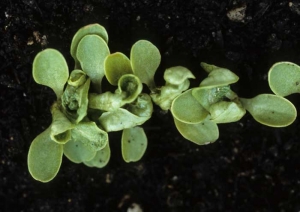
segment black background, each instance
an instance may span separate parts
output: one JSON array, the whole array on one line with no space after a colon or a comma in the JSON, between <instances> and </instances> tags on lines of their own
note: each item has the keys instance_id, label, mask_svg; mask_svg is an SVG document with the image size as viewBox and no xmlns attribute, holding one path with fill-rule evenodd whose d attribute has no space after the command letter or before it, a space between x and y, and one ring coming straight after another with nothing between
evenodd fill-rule
<instances>
[{"instance_id":1,"label":"black background","mask_svg":"<svg viewBox=\"0 0 300 212\"><path fill-rule=\"evenodd\" d=\"M138 203L144 212L153 211L300 211L300 168L299 119L287 128L271 128L259 124L248 114L240 121L232 124L220 125L220 138L215 143L205 146L198 146L182 138L176 129L170 114L163 114L157 106L152 117L144 126L149 142L147 152L140 162L127 164L122 160L120 148L120 133L110 133L112 157L107 167L101 169L89 168L81 164L73 164L64 157L61 169L54 180L46 184L33 180L27 169L27 154L31 141L51 123L51 116L49 108L55 99L53 91L34 82L31 72L32 61L38 52L46 48L54 48L63 53L70 67L74 66L69 50L72 37L79 28L91 23L98 23L106 27L109 35L109 45L111 52L120 51L128 55L132 44L140 39L146 39L154 43L161 51L162 61L155 77L158 85L162 85L163 71L168 67L180 65L185 66L193 72L197 79L192 81L192 86L197 86L205 75L199 64L202 61L230 69L239 76L240 80L232 89L241 96L249 98L262 93L271 93L267 80L268 70L274 62L289 61L300 64L300 5L299 1L243 0L91 0L66 1L54 0L49 1L35 0L2 0L0 19L0 169L0 211L126 211L132 203ZM246 6L245 17L237 21L230 20L227 15L230 11ZM299 95L295 94L288 97L299 108ZM34 34L40 34L38 40Z\"/></svg>"}]
</instances>

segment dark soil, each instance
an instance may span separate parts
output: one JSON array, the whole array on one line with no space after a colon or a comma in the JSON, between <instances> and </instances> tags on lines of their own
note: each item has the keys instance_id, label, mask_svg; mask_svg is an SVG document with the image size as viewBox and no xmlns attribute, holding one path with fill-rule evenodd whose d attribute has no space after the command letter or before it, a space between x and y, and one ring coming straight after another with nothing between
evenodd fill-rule
<instances>
[{"instance_id":1,"label":"dark soil","mask_svg":"<svg viewBox=\"0 0 300 212\"><path fill-rule=\"evenodd\" d=\"M112 157L107 167L100 169L89 168L83 165L73 164L64 157L61 169L54 181L45 184L33 180L27 170L27 154L31 141L51 123L51 116L49 108L55 99L54 93L49 89L34 82L31 72L32 61L38 52L46 48L55 48L62 52L70 66L73 67L73 61L69 53L69 48L72 37L79 28L90 23L99 23L107 28L109 35L109 44L111 52L120 51L128 55L132 44L140 39L150 40L161 50L162 62L156 77L158 84L162 82L163 71L169 67L179 65L188 67L198 77L191 84L196 87L205 75L199 64L202 61L228 68L240 76L240 80L233 88L241 97L252 97L261 93L271 93L267 80L267 73L272 64L279 61L290 61L300 64L300 5L299 1L269 0L167 0L89 0L67 1L53 0L49 1L33 0L1 0L0 31L0 67L0 211L126 211L135 202L144 212L153 211L261 211L300 211L300 125L298 119L288 128L271 128L259 124L248 114L239 122L220 126L220 138L215 143L205 146L198 146L186 140L177 132L170 114L163 114L157 106L152 118L144 125L149 141L147 152L140 162L127 164L122 160L120 148L120 133L110 133ZM243 11L236 21L228 17L235 9L247 8L243 17ZM300 106L299 95L292 95L289 99L293 101L296 107Z\"/></svg>"}]
</instances>

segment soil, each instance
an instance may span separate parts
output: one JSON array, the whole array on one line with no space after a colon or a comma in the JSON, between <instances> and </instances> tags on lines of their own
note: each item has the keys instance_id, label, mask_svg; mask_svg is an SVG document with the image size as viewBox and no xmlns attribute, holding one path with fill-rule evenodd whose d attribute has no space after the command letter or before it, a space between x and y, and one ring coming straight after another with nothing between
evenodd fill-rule
<instances>
[{"instance_id":1,"label":"soil","mask_svg":"<svg viewBox=\"0 0 300 212\"><path fill-rule=\"evenodd\" d=\"M145 211L204 211L255 211L260 212L269 211L292 212L300 211L300 125L298 118L291 126L284 128L272 128L258 124L248 113L239 122L220 125L220 137L215 143L204 146L198 146L184 139L177 131L170 114L165 114L156 106L153 116L144 126L149 142L147 151L140 162L126 164L121 157L120 144L120 133L109 134L112 154L109 164L103 169L89 168L81 164L73 164L65 158L56 179L46 184L35 181L30 175L27 168L27 155L30 144L35 137L50 125L51 120L50 105L55 101L55 94L51 90L34 82L31 72L32 62L38 52L46 48L55 48L64 55L70 67L74 66L69 50L72 37L79 28L91 23L98 23L106 27L109 35L109 45L111 52L120 51L128 55L132 44L140 39L146 39L154 43L161 50L162 62L156 75L157 84L162 85L163 72L166 68L179 65L186 66L198 77L192 81L192 86L197 86L205 74L199 65L202 61L230 69L240 77L239 81L232 89L243 97L253 97L261 93L271 93L267 80L268 69L277 61L290 61L300 64L300 1L268 0L184 0L80 0L76 1L2 0L0 4L1 11L0 20L0 152L0 211ZM299 96L295 94L288 97L299 109Z\"/></svg>"}]
</instances>

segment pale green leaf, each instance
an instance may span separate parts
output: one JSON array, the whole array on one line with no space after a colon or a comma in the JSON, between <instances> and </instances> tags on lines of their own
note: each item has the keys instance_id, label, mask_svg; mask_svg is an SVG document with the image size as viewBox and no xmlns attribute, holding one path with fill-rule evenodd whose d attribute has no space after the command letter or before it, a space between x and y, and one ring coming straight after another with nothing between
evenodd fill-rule
<instances>
[{"instance_id":1,"label":"pale green leaf","mask_svg":"<svg viewBox=\"0 0 300 212\"><path fill-rule=\"evenodd\" d=\"M108 42L108 35L106 29L102 26L98 24L90 24L79 29L74 36L72 40L70 51L71 54L75 61L75 68L80 68L80 66L79 62L77 58L77 48L79 43L84 36L89 35L95 35L100 36L107 44Z\"/></svg>"},{"instance_id":2,"label":"pale green leaf","mask_svg":"<svg viewBox=\"0 0 300 212\"><path fill-rule=\"evenodd\" d=\"M119 131L128 128L134 127L142 124L150 118L148 117L140 117L132 113L127 110L122 108L121 108L116 109L116 110L104 113L100 116L99 121L104 130L107 132L115 131Z\"/></svg>"},{"instance_id":3,"label":"pale green leaf","mask_svg":"<svg viewBox=\"0 0 300 212\"><path fill-rule=\"evenodd\" d=\"M94 122L82 122L77 124L75 128L71 130L71 140L64 145L64 153L66 157L70 160L75 163L80 163L84 161L88 161L95 157L97 151L103 149L106 145L108 141L108 134L104 131L99 128Z\"/></svg>"},{"instance_id":4,"label":"pale green leaf","mask_svg":"<svg viewBox=\"0 0 300 212\"><path fill-rule=\"evenodd\" d=\"M101 168L105 167L108 163L110 159L111 153L110 147L109 146L109 142L107 142L106 146L102 149L98 151L97 151L96 155L90 160L89 161L85 161L83 162L86 166L91 167Z\"/></svg>"},{"instance_id":5,"label":"pale green leaf","mask_svg":"<svg viewBox=\"0 0 300 212\"><path fill-rule=\"evenodd\" d=\"M203 121L207 116L208 115L208 111L202 107L202 105L193 97L192 93L192 89L186 91L174 99L171 108L172 115L178 120L185 123L192 124L198 123Z\"/></svg>"},{"instance_id":6,"label":"pale green leaf","mask_svg":"<svg viewBox=\"0 0 300 212\"><path fill-rule=\"evenodd\" d=\"M297 113L295 106L291 102L286 99L282 97L270 94L261 94L251 99L240 98L240 100L245 109L250 112L250 113L256 121L262 124L273 127L284 127L290 125L296 119Z\"/></svg>"},{"instance_id":7,"label":"pale green leaf","mask_svg":"<svg viewBox=\"0 0 300 212\"><path fill-rule=\"evenodd\" d=\"M68 79L69 75L68 67L66 62L62 54L58 51L54 49L46 49L37 54L33 62L33 77L35 81L39 84L41 84L49 87L52 88L56 95L58 100L60 98L63 92L64 86Z\"/></svg>"},{"instance_id":8,"label":"pale green leaf","mask_svg":"<svg viewBox=\"0 0 300 212\"><path fill-rule=\"evenodd\" d=\"M270 69L268 75L268 79L269 85L271 89L276 95L283 96L287 96L294 93L300 93L300 66L290 62L278 62L280 63L275 63Z\"/></svg>"},{"instance_id":9,"label":"pale green leaf","mask_svg":"<svg viewBox=\"0 0 300 212\"><path fill-rule=\"evenodd\" d=\"M101 110L106 111L112 111L118 108L119 108L125 104L123 101L123 98L121 94L112 93L109 91L106 92L101 94L99 94L93 93L89 94L89 108Z\"/></svg>"},{"instance_id":10,"label":"pale green leaf","mask_svg":"<svg viewBox=\"0 0 300 212\"><path fill-rule=\"evenodd\" d=\"M50 135L50 127L36 137L31 144L28 154L28 167L29 171L33 178L39 181L44 182L48 182L52 180L57 174L60 168L62 162L63 146L51 140Z\"/></svg>"},{"instance_id":11,"label":"pale green leaf","mask_svg":"<svg viewBox=\"0 0 300 212\"><path fill-rule=\"evenodd\" d=\"M209 64L204 62L201 62L200 65L207 73L209 73L216 69L217 69L221 68L214 65Z\"/></svg>"},{"instance_id":12,"label":"pale green leaf","mask_svg":"<svg viewBox=\"0 0 300 212\"><path fill-rule=\"evenodd\" d=\"M124 75L119 79L118 84L119 93L121 93L123 98L122 99L123 102L126 103L130 103L134 101L141 92L143 88L142 84L138 77L134 76L136 75L129 74L125 74L127 75Z\"/></svg>"},{"instance_id":13,"label":"pale green leaf","mask_svg":"<svg viewBox=\"0 0 300 212\"><path fill-rule=\"evenodd\" d=\"M74 126L73 125L65 115L64 113L60 111L59 105L56 101L52 106L51 108L52 118L51 130L50 137L52 140L60 144L64 144L68 142L71 138L71 130Z\"/></svg>"},{"instance_id":14,"label":"pale green leaf","mask_svg":"<svg viewBox=\"0 0 300 212\"><path fill-rule=\"evenodd\" d=\"M110 84L114 85L118 85L118 82L121 77L126 74L131 74L133 73L130 61L127 56L122 53L118 52L117 53L111 54L107 56L104 63L105 67L105 75Z\"/></svg>"},{"instance_id":15,"label":"pale green leaf","mask_svg":"<svg viewBox=\"0 0 300 212\"><path fill-rule=\"evenodd\" d=\"M245 115L246 111L242 106L242 105L235 102L220 101L220 102L215 103L210 106L210 110L211 118L209 119L215 123L227 123L234 122L238 121Z\"/></svg>"},{"instance_id":16,"label":"pale green leaf","mask_svg":"<svg viewBox=\"0 0 300 212\"><path fill-rule=\"evenodd\" d=\"M78 87L82 85L86 82L87 78L86 73L81 70L76 69L72 71L69 78L68 83L70 85L76 87Z\"/></svg>"},{"instance_id":17,"label":"pale green leaf","mask_svg":"<svg viewBox=\"0 0 300 212\"><path fill-rule=\"evenodd\" d=\"M191 71L184 67L180 66L175 66L177 67L172 67L165 70L164 75L164 80L168 83L174 85L179 85L183 84L186 80L191 78L194 79L195 79L195 77L192 73Z\"/></svg>"},{"instance_id":18,"label":"pale green leaf","mask_svg":"<svg viewBox=\"0 0 300 212\"><path fill-rule=\"evenodd\" d=\"M144 93L141 93L134 102L131 103L126 105L126 109L130 112L137 116L142 117L146 117L151 118L153 111L153 105L151 99L151 98L148 94Z\"/></svg>"},{"instance_id":19,"label":"pale green leaf","mask_svg":"<svg viewBox=\"0 0 300 212\"><path fill-rule=\"evenodd\" d=\"M67 115L68 119L75 123L79 123L87 114L88 102L88 93L90 85L90 79L88 78L85 82L85 83L78 87L77 87L70 85L67 86L62 96L62 104L63 112Z\"/></svg>"},{"instance_id":20,"label":"pale green leaf","mask_svg":"<svg viewBox=\"0 0 300 212\"><path fill-rule=\"evenodd\" d=\"M199 87L206 88L211 88L224 86L237 82L239 79L239 77L235 74L229 70L224 68L218 68L220 69L215 69L210 72L207 78L206 78L201 82Z\"/></svg>"},{"instance_id":21,"label":"pale green leaf","mask_svg":"<svg viewBox=\"0 0 300 212\"><path fill-rule=\"evenodd\" d=\"M79 61L82 69L91 79L93 85L97 92L101 92L101 82L104 75L104 62L105 58L109 55L109 50L107 45L105 41L100 37L96 35L85 35L81 40L78 45L77 50L77 54L76 54Z\"/></svg>"},{"instance_id":22,"label":"pale green leaf","mask_svg":"<svg viewBox=\"0 0 300 212\"><path fill-rule=\"evenodd\" d=\"M159 66L161 60L161 56L159 51L156 46L151 43L151 42L144 40L139 40L132 46L130 54L130 58L132 67L132 69L135 75L138 76L142 83L144 83L148 86L150 90L154 90L155 86L154 80L154 76L156 71Z\"/></svg>"},{"instance_id":23,"label":"pale green leaf","mask_svg":"<svg viewBox=\"0 0 300 212\"><path fill-rule=\"evenodd\" d=\"M218 139L219 135L219 131L217 125L213 122L207 119L200 123L194 124L190 124L184 123L174 118L174 121L177 128L181 135L188 140L195 143L195 144L202 145L212 143L216 141Z\"/></svg>"},{"instance_id":24,"label":"pale green leaf","mask_svg":"<svg viewBox=\"0 0 300 212\"><path fill-rule=\"evenodd\" d=\"M133 127L133 128L125 129L123 130L121 143L122 153L123 158L125 162L135 162L141 159L145 152L147 147L147 137L142 127Z\"/></svg>"}]
</instances>

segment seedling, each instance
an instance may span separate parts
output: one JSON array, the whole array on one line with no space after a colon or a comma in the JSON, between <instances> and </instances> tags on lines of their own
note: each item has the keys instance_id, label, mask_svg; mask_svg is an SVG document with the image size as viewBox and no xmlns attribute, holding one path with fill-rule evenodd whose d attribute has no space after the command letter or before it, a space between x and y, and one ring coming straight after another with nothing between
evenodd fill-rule
<instances>
[{"instance_id":1,"label":"seedling","mask_svg":"<svg viewBox=\"0 0 300 212\"><path fill-rule=\"evenodd\" d=\"M155 74L160 64L161 56L157 47L150 42L145 40L138 41L132 46L129 58L121 52L111 53L107 45L108 41L108 35L104 27L97 24L92 24L82 28L74 35L71 45L70 52L75 62L75 66L71 73L64 58L57 50L47 49L37 54L33 63L33 78L39 84L50 87L56 93L56 100L51 107L52 123L47 129L35 138L31 144L28 155L28 165L29 171L33 178L42 182L48 182L56 176L60 168L64 154L73 163L82 163L90 167L102 168L108 164L111 154L108 133L122 130L121 147L122 158L127 162L134 162L140 160L146 151L148 142L147 137L141 125L151 118L153 110L153 102L165 111L171 110L176 127L183 137L199 145L207 144L215 142L219 136L218 124L224 124L238 121L245 115L246 110L261 124L274 127L282 127L290 125L295 119L297 114L294 105L283 97L292 93L299 92L300 67L294 64L286 62L277 63L269 71L269 83L272 90L276 95L270 94L262 94L250 99L240 98L229 86L238 81L239 77L229 70L201 62L202 67L209 75L201 81L198 87L190 88L190 79L196 79L191 71L184 67L178 66L167 68L164 73L165 85L157 86L154 80ZM116 86L114 91L109 91L104 88L102 82L104 77L112 86ZM144 93L143 84L148 86L149 94Z\"/></svg>"}]
</instances>

